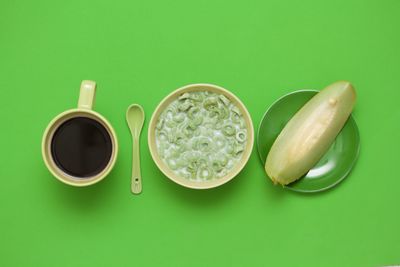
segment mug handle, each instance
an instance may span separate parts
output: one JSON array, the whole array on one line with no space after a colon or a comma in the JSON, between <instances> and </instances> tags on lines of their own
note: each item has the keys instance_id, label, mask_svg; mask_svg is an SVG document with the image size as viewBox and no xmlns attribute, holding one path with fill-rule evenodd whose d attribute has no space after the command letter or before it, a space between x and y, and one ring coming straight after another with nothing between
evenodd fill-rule
<instances>
[{"instance_id":1,"label":"mug handle","mask_svg":"<svg viewBox=\"0 0 400 267\"><path fill-rule=\"evenodd\" d=\"M87 80L83 80L81 84L78 104L78 108L81 109L87 109L91 110L93 108L95 96L96 83L93 81Z\"/></svg>"}]
</instances>

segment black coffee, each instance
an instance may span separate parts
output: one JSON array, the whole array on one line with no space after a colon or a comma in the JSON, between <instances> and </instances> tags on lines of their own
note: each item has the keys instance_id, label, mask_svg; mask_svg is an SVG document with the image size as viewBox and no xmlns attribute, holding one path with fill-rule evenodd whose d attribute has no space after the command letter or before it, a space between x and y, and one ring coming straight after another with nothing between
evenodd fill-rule
<instances>
[{"instance_id":1,"label":"black coffee","mask_svg":"<svg viewBox=\"0 0 400 267\"><path fill-rule=\"evenodd\" d=\"M93 176L101 172L107 165L111 159L112 151L112 143L110 135L103 125L92 119L84 117L77 117L66 121L56 130L51 143L51 150L52 156L57 166L66 173L73 176L83 178Z\"/></svg>"}]
</instances>

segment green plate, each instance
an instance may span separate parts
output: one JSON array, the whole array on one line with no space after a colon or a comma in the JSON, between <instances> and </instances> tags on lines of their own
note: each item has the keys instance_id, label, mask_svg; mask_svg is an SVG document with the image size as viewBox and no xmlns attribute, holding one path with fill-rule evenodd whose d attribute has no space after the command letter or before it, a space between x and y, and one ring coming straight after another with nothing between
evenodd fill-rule
<instances>
[{"instance_id":1,"label":"green plate","mask_svg":"<svg viewBox=\"0 0 400 267\"><path fill-rule=\"evenodd\" d=\"M298 192L319 192L333 187L343 180L349 174L357 159L359 153L360 143L358 128L354 119L351 115L348 120L332 145L327 152L317 164L303 177L297 181L284 187ZM263 117L258 128L257 145L258 152L263 168L264 168L266 158L273 143L286 124L295 113L310 99L319 91L313 90L300 90L288 94L282 97L272 104Z\"/></svg>"}]
</instances>

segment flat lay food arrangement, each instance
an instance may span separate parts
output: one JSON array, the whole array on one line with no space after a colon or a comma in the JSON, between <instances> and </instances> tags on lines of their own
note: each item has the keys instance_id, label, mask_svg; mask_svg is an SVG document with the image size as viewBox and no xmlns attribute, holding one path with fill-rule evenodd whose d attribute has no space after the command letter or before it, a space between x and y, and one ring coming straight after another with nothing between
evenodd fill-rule
<instances>
[{"instance_id":1,"label":"flat lay food arrangement","mask_svg":"<svg viewBox=\"0 0 400 267\"><path fill-rule=\"evenodd\" d=\"M370 267L400 266L400 215L398 211L400 191L399 164L400 138L399 78L400 68L400 0L277 1L271 0L228 1L224 0L176 1L92 1L5 0L0 2L0 138L2 153L0 172L0 267L100 267L104 266L239 267L245 266Z\"/></svg>"},{"instance_id":2,"label":"flat lay food arrangement","mask_svg":"<svg viewBox=\"0 0 400 267\"><path fill-rule=\"evenodd\" d=\"M205 189L219 186L235 177L247 163L253 146L254 136L252 120L247 110L241 101L226 89L210 84L192 84L178 89L166 97L156 109L151 120L148 133L149 147L153 158L159 168L167 177L181 185L196 189ZM356 92L349 81L338 81L328 86L314 96L299 109L284 127L272 145L265 160L265 172L274 184L287 185L299 179L310 171L328 151L350 116L356 100ZM81 186L90 185L102 179L112 167L116 157L117 145L116 139L112 141L113 131L101 126L107 122L99 115L91 110L94 101L96 84L94 81L82 81L78 109L62 113L51 122L45 132L42 144L43 159L53 175L67 184ZM126 117L133 138L132 193L139 194L142 189L140 169L139 139L145 116L143 108L137 104L132 104L128 109ZM359 147L352 162L357 159ZM267 150L267 146L258 148L263 151ZM104 173L101 177L97 179L99 173Z\"/></svg>"}]
</instances>

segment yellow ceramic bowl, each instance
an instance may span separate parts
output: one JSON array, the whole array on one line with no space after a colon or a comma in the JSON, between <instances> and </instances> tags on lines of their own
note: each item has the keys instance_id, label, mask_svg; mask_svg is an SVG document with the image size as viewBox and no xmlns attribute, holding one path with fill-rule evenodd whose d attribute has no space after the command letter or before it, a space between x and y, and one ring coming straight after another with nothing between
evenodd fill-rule
<instances>
[{"instance_id":1,"label":"yellow ceramic bowl","mask_svg":"<svg viewBox=\"0 0 400 267\"><path fill-rule=\"evenodd\" d=\"M148 138L149 149L153 159L160 170L170 179L178 184L189 188L198 189L205 189L217 187L233 179L245 166L251 154L254 140L254 131L252 121L249 113L243 103L233 94L224 88L210 84L192 84L179 88L164 98L158 106L153 114L149 125ZM224 176L220 178L198 182L199 181L192 181L179 176L174 173L163 161L159 155L156 143L156 138L155 131L157 122L159 117L165 109L170 103L178 98L182 94L188 92L197 92L199 91L208 91L221 94L228 98L233 104L239 108L243 115L248 133L248 139L241 160Z\"/></svg>"}]
</instances>

